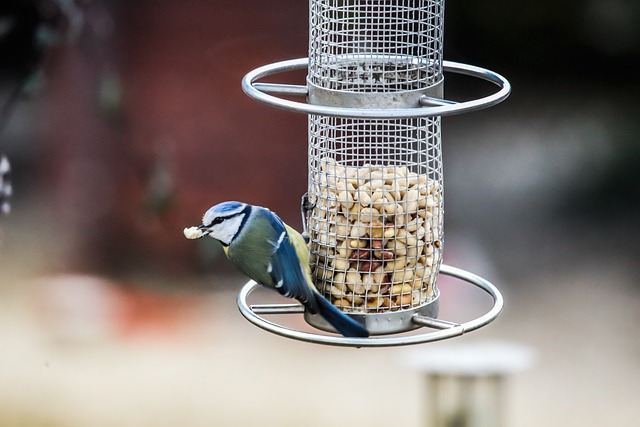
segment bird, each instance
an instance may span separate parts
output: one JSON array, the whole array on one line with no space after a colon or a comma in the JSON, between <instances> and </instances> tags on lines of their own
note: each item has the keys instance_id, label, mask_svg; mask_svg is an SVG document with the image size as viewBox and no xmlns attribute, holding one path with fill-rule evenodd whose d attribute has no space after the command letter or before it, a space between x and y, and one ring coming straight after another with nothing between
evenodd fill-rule
<instances>
[{"instance_id":1,"label":"bird","mask_svg":"<svg viewBox=\"0 0 640 427\"><path fill-rule=\"evenodd\" d=\"M312 281L309 261L310 253L303 236L285 223L273 212L267 208L236 201L227 201L215 205L206 211L202 220L202 224L184 229L184 235L189 239L197 239L207 236L214 238L221 243L227 257L240 272L261 285L275 290L285 297L297 299L310 314L320 314L337 332L346 337L367 338L369 334L365 327L342 312L318 292Z\"/></svg>"}]
</instances>

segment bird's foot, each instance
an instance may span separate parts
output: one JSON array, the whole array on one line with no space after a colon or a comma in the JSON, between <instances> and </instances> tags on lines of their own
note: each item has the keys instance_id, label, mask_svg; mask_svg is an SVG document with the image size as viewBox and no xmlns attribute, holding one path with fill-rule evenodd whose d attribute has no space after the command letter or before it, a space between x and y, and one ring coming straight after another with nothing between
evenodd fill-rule
<instances>
[{"instance_id":1,"label":"bird's foot","mask_svg":"<svg viewBox=\"0 0 640 427\"><path fill-rule=\"evenodd\" d=\"M307 224L309 212L316 206L316 203L313 203L309 200L308 193L306 193L302 196L301 203L301 212L303 229L302 236L307 244L310 242L310 236L307 229Z\"/></svg>"}]
</instances>

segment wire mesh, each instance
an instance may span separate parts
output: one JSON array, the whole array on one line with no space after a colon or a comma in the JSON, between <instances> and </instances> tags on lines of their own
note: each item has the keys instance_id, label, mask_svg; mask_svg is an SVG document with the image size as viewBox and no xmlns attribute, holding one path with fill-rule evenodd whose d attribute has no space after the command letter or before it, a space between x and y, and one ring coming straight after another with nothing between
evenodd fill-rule
<instances>
[{"instance_id":1,"label":"wire mesh","mask_svg":"<svg viewBox=\"0 0 640 427\"><path fill-rule=\"evenodd\" d=\"M322 88L358 92L388 92L417 89L429 86L442 79L442 54L444 1L406 0L401 1L375 0L325 0L315 1L310 2L309 72L308 77L310 82Z\"/></svg>"},{"instance_id":2,"label":"wire mesh","mask_svg":"<svg viewBox=\"0 0 640 427\"><path fill-rule=\"evenodd\" d=\"M438 271L442 259L443 229L443 208L442 165L440 151L440 119L429 118L381 120L367 120L320 116L310 116L309 121L309 196L315 206L308 221L311 237L312 269L317 288L336 305L346 311L361 312L380 312L420 306L434 299Z\"/></svg>"},{"instance_id":3,"label":"wire mesh","mask_svg":"<svg viewBox=\"0 0 640 427\"><path fill-rule=\"evenodd\" d=\"M311 237L312 271L317 288L343 311L374 313L418 307L432 301L437 295L436 288L443 247L443 200L440 117L385 119L366 119L309 115L309 199L315 205L308 222ZM389 0L311 0L310 5L310 26L308 82L318 87L344 93L387 93L426 89L442 81L442 42L444 1Z\"/></svg>"}]
</instances>

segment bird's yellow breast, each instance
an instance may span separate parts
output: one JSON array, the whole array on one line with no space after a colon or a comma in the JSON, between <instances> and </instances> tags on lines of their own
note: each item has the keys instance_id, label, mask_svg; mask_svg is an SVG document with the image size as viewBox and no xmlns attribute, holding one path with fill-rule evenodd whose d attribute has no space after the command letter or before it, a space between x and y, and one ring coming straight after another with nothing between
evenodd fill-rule
<instances>
[{"instance_id":1,"label":"bird's yellow breast","mask_svg":"<svg viewBox=\"0 0 640 427\"><path fill-rule=\"evenodd\" d=\"M310 252L304 239L301 234L296 231L286 224L285 225L286 229L291 242L295 250L300 262L303 267L306 276L311 282L310 256Z\"/></svg>"}]
</instances>

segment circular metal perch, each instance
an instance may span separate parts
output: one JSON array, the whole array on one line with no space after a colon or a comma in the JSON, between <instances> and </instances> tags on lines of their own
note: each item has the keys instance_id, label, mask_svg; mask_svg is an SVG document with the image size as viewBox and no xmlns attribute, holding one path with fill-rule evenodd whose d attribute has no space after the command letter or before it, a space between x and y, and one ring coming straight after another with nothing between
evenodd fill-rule
<instances>
[{"instance_id":1,"label":"circular metal perch","mask_svg":"<svg viewBox=\"0 0 640 427\"><path fill-rule=\"evenodd\" d=\"M320 344L349 347L385 347L418 344L437 341L458 336L477 329L490 323L498 316L503 307L503 297L497 288L488 281L474 274L458 268L447 265L441 265L440 274L452 277L477 287L489 294L493 300L493 307L483 315L472 320L462 323L457 323L426 316L417 312L411 316L411 322L417 327L426 327L438 330L412 335L394 335L366 338L350 338L341 336L295 330L265 319L260 315L304 314L304 307L299 304L248 304L248 296L260 285L253 281L249 281L240 291L237 298L238 307L242 315L253 324L265 330L284 337L307 342ZM371 314L362 314L362 316L371 316Z\"/></svg>"},{"instance_id":2,"label":"circular metal perch","mask_svg":"<svg viewBox=\"0 0 640 427\"><path fill-rule=\"evenodd\" d=\"M309 96L309 87L302 85L263 83L255 82L261 78L283 72L304 69L308 67L308 58L299 58L266 65L253 70L245 75L242 81L242 87L245 93L252 98L278 108L299 113L358 118L403 118L445 116L480 110L498 104L508 96L511 90L510 83L502 76L492 71L480 67L448 61L443 61L443 70L447 72L472 76L495 84L501 88L492 95L470 101L458 102L442 99L433 96L421 95L417 100L417 106L413 108L359 108L322 105L299 102L283 99L273 95L304 96Z\"/></svg>"}]
</instances>

